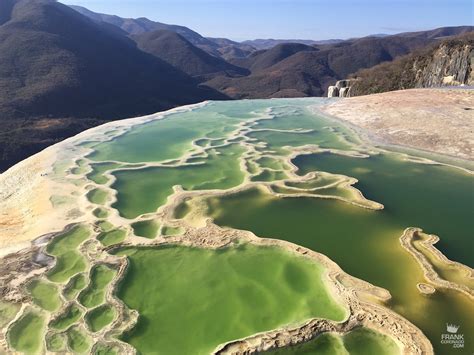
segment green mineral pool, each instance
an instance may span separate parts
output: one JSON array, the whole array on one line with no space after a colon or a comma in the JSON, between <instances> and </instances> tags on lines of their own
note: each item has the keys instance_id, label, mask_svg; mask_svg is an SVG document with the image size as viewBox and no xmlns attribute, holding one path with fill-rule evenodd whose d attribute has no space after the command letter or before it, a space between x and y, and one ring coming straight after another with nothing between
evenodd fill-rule
<instances>
[{"instance_id":1,"label":"green mineral pool","mask_svg":"<svg viewBox=\"0 0 474 355\"><path fill-rule=\"evenodd\" d=\"M109 231L101 233L97 238L104 246L109 246L113 244L116 244L123 241L125 239L126 235L126 231L119 229L114 229Z\"/></svg>"},{"instance_id":2,"label":"green mineral pool","mask_svg":"<svg viewBox=\"0 0 474 355\"><path fill-rule=\"evenodd\" d=\"M117 294L129 307L138 311L141 315L135 328L123 338L142 353L179 354L208 354L220 344L266 330L271 330L286 324L298 324L313 317L319 317L340 321L346 317L346 310L335 301L323 280L324 268L320 265L301 257L297 257L276 247L261 247L244 245L216 250L199 249L179 246L155 248L128 248L120 251L118 255L127 255L131 264Z\"/></svg>"},{"instance_id":3,"label":"green mineral pool","mask_svg":"<svg viewBox=\"0 0 474 355\"><path fill-rule=\"evenodd\" d=\"M116 273L116 271L110 267L104 264L99 264L92 269L90 275L90 282L86 289L81 292L79 296L79 300L82 305L88 308L92 308L102 304L105 300L106 288L112 280Z\"/></svg>"},{"instance_id":4,"label":"green mineral pool","mask_svg":"<svg viewBox=\"0 0 474 355\"><path fill-rule=\"evenodd\" d=\"M113 321L115 317L115 311L111 306L107 305L102 305L90 311L86 316L86 320L92 332L97 332L101 330Z\"/></svg>"},{"instance_id":5,"label":"green mineral pool","mask_svg":"<svg viewBox=\"0 0 474 355\"><path fill-rule=\"evenodd\" d=\"M221 227L252 231L257 237L283 240L325 254L347 273L388 290L393 298L385 305L418 326L430 340L437 354L474 353L474 301L458 291L438 287L433 295L422 294L416 284L428 283L418 262L399 242L406 227L417 227L442 239L436 246L452 260L474 267L473 246L474 174L458 168L414 160L425 155L412 150L413 160L399 153L368 147L353 131L334 120L315 113L318 105L328 102L322 99L280 99L211 102L192 108L182 108L145 119L127 129L100 130L78 143L53 165L52 178L76 191L50 197L53 209L65 208L78 199L77 212L67 214L71 220L80 214L79 224L50 239L44 251L55 259L45 275L36 275L26 290L31 301L14 323L8 326L7 339L12 350L25 353L60 352L111 354L124 351L116 337L129 344L142 354L208 354L226 342L287 326L297 326L314 317L325 318L338 322L346 319L349 311L333 290L323 265L275 246L263 246L237 239L241 235L223 229L221 237L236 236L225 248L212 249L214 231ZM301 344L271 351L277 354L398 354L402 350L390 336L362 327L345 334L327 333ZM445 261L433 257L417 240L413 246L425 254L441 277L458 283L466 279L457 268L445 269ZM448 324L457 325L465 341L462 351L440 342ZM7 325L19 307L0 303L0 324ZM359 180L355 185L368 200L363 200L342 175ZM109 298L118 297L127 306L124 310ZM384 205L384 210L369 209L375 202ZM128 324L135 314L137 310L137 324ZM207 248L189 247L200 243ZM126 271L119 280L118 270ZM472 279L464 283L472 288Z\"/></svg>"},{"instance_id":6,"label":"green mineral pool","mask_svg":"<svg viewBox=\"0 0 474 355\"><path fill-rule=\"evenodd\" d=\"M137 236L143 237L151 239L155 238L157 235L158 230L160 226L158 222L154 220L143 220L145 221L140 221L136 222L131 225L134 233Z\"/></svg>"},{"instance_id":7,"label":"green mineral pool","mask_svg":"<svg viewBox=\"0 0 474 355\"><path fill-rule=\"evenodd\" d=\"M95 188L87 193L87 197L89 201L95 204L102 205L104 205L107 201L108 197L108 193L106 190L99 188Z\"/></svg>"},{"instance_id":8,"label":"green mineral pool","mask_svg":"<svg viewBox=\"0 0 474 355\"><path fill-rule=\"evenodd\" d=\"M3 327L9 323L13 319L20 309L20 304L8 302L0 301L0 327Z\"/></svg>"},{"instance_id":9,"label":"green mineral pool","mask_svg":"<svg viewBox=\"0 0 474 355\"><path fill-rule=\"evenodd\" d=\"M67 328L71 325L75 323L81 317L83 313L81 309L77 305L73 304L66 309L66 310L50 323L50 327L54 329L61 330L63 330Z\"/></svg>"},{"instance_id":10,"label":"green mineral pool","mask_svg":"<svg viewBox=\"0 0 474 355\"><path fill-rule=\"evenodd\" d=\"M90 232L88 228L84 226L77 226L65 233L54 238L48 245L47 252L55 257L56 260L55 265L48 273L48 278L54 282L66 282L74 275L85 270L87 265L87 261L84 257L78 250L79 245L90 236Z\"/></svg>"},{"instance_id":11,"label":"green mineral pool","mask_svg":"<svg viewBox=\"0 0 474 355\"><path fill-rule=\"evenodd\" d=\"M242 120L238 118L228 118L224 121L220 120L220 115L209 107L206 108L177 114L172 114L164 119L158 120L143 124L124 134L115 138L111 141L102 143L94 147L94 152L88 156L93 160L98 161L111 160L131 163L161 161L178 158L192 148L192 141L202 137L208 137L215 138L224 137L228 131L232 130ZM150 149L155 146L160 149Z\"/></svg>"},{"instance_id":12,"label":"green mineral pool","mask_svg":"<svg viewBox=\"0 0 474 355\"><path fill-rule=\"evenodd\" d=\"M412 257L401 247L399 239L406 227L422 227L427 233L439 234L443 241L440 248L454 259L472 266L472 215L474 199L473 176L458 169L403 161L399 156L387 154L376 155L369 158L354 158L328 153L300 156L294 160L301 175L314 171L324 171L356 177L360 180L356 186L369 198L386 205L383 211L374 211L361 208L340 201L309 198L277 198L260 189L254 189L222 198L212 198L208 199L209 213L219 225L254 231L258 236L284 239L325 254L335 261L348 273L390 290L393 298L389 306L419 326L432 341L436 350L444 354L456 350L440 344L439 340L445 329L447 323L460 324L466 333L474 333L474 309L467 297L453 291L441 290L429 297L421 295L416 288L417 282L425 282L422 272ZM474 341L466 339L465 348L474 350ZM456 208L451 207L450 201L456 201Z\"/></svg>"},{"instance_id":13,"label":"green mineral pool","mask_svg":"<svg viewBox=\"0 0 474 355\"><path fill-rule=\"evenodd\" d=\"M233 144L228 146L210 151L206 163L202 164L176 167L152 167L140 169L118 170L112 174L117 178L112 187L118 191L117 202L112 205L126 218L134 218L142 214L155 211L166 202L167 197L172 194L172 187L179 184L186 190L226 189L239 185L243 180L243 175L239 167L239 158L243 149L238 145Z\"/></svg>"},{"instance_id":14,"label":"green mineral pool","mask_svg":"<svg viewBox=\"0 0 474 355\"><path fill-rule=\"evenodd\" d=\"M61 303L58 287L54 284L49 282L36 279L31 282L28 286L28 289L32 297L35 304L48 311L56 311L60 307Z\"/></svg>"},{"instance_id":15,"label":"green mineral pool","mask_svg":"<svg viewBox=\"0 0 474 355\"><path fill-rule=\"evenodd\" d=\"M47 335L46 340L46 345L48 350L54 352L58 352L65 351L66 349L66 345L67 341L65 335L60 333L55 333L53 334Z\"/></svg>"},{"instance_id":16,"label":"green mineral pool","mask_svg":"<svg viewBox=\"0 0 474 355\"><path fill-rule=\"evenodd\" d=\"M46 328L46 320L44 314L28 308L19 320L15 322L8 332L8 340L12 348L20 352L31 354L41 353L43 349L43 341Z\"/></svg>"},{"instance_id":17,"label":"green mineral pool","mask_svg":"<svg viewBox=\"0 0 474 355\"><path fill-rule=\"evenodd\" d=\"M78 293L83 289L84 289L87 284L86 277L84 274L78 274L76 275L70 279L63 291L63 293L64 297L68 300L70 300L77 296Z\"/></svg>"},{"instance_id":18,"label":"green mineral pool","mask_svg":"<svg viewBox=\"0 0 474 355\"><path fill-rule=\"evenodd\" d=\"M106 172L112 169L117 168L121 165L116 163L110 162L112 163L100 163L92 164L91 166L92 170L88 175L87 173L87 178L98 184L105 184L110 180L103 174Z\"/></svg>"},{"instance_id":19,"label":"green mineral pool","mask_svg":"<svg viewBox=\"0 0 474 355\"><path fill-rule=\"evenodd\" d=\"M78 353L82 354L84 353L88 353L90 349L92 344L92 339L83 329L79 327L70 327L67 332L67 342L69 347L74 353Z\"/></svg>"}]
</instances>

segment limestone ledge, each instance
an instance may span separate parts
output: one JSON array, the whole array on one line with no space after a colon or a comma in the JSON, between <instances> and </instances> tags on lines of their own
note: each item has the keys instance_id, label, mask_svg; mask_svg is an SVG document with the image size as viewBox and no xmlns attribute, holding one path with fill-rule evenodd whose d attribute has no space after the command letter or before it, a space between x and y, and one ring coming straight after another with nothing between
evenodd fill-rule
<instances>
[{"instance_id":1,"label":"limestone ledge","mask_svg":"<svg viewBox=\"0 0 474 355\"><path fill-rule=\"evenodd\" d=\"M425 277L428 281L437 287L456 290L471 298L469 299L474 299L474 290L466 285L447 280L443 278L437 273L432 264L425 255L416 249L413 245L414 238L422 237L421 243L426 250L448 267L451 267L457 270L465 276L466 280L474 281L474 270L466 265L450 260L434 246L439 241L439 237L435 235L429 235L422 232L422 229L413 227L406 229L400 239L401 244L416 260L422 269ZM425 293L434 293L432 292L426 292L426 287L418 287L419 291Z\"/></svg>"}]
</instances>

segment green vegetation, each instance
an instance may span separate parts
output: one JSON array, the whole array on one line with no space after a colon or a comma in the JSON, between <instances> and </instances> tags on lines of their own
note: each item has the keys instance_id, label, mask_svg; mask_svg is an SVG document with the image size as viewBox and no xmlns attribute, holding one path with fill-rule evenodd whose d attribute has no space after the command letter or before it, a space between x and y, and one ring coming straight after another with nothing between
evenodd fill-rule
<instances>
[{"instance_id":1,"label":"green vegetation","mask_svg":"<svg viewBox=\"0 0 474 355\"><path fill-rule=\"evenodd\" d=\"M83 274L78 274L73 277L70 280L64 289L63 293L64 297L68 300L71 300L76 297L79 292L85 287L87 283L86 280L86 276Z\"/></svg>"},{"instance_id":2,"label":"green vegetation","mask_svg":"<svg viewBox=\"0 0 474 355\"><path fill-rule=\"evenodd\" d=\"M86 259L77 250L80 244L90 236L90 232L88 228L84 226L76 226L69 231L61 235L54 238L48 245L47 252L56 257L56 263L52 270L47 273L48 277L51 281L63 283L69 280L74 275L85 270L87 265Z\"/></svg>"},{"instance_id":3,"label":"green vegetation","mask_svg":"<svg viewBox=\"0 0 474 355\"><path fill-rule=\"evenodd\" d=\"M312 317L322 317L337 320L345 319L346 311L332 299L323 281L324 269L320 265L303 258L295 256L275 247L260 247L245 245L218 250L212 250L183 247L141 248L126 248L118 253L129 257L130 266L117 294L130 308L138 310L140 314L137 326L123 338L143 353L159 351L164 354L208 353L221 343L287 324L296 324ZM189 275L193 275L190 283Z\"/></svg>"},{"instance_id":4,"label":"green vegetation","mask_svg":"<svg viewBox=\"0 0 474 355\"><path fill-rule=\"evenodd\" d=\"M105 301L105 289L115 275L116 271L108 266L104 264L100 264L94 267L91 271L90 278L90 282L87 288L81 292L79 296L79 300L81 304L88 308L93 308L101 304Z\"/></svg>"},{"instance_id":5,"label":"green vegetation","mask_svg":"<svg viewBox=\"0 0 474 355\"><path fill-rule=\"evenodd\" d=\"M107 305L103 305L96 308L88 312L86 316L86 320L90 328L93 332L97 332L101 330L113 321L115 317L115 310L111 306Z\"/></svg>"},{"instance_id":6,"label":"green vegetation","mask_svg":"<svg viewBox=\"0 0 474 355\"><path fill-rule=\"evenodd\" d=\"M67 328L71 325L75 323L82 316L82 312L81 309L75 304L70 305L65 311L49 324L54 329L63 330Z\"/></svg>"},{"instance_id":7,"label":"green vegetation","mask_svg":"<svg viewBox=\"0 0 474 355\"><path fill-rule=\"evenodd\" d=\"M109 246L121 242L125 239L126 235L126 231L121 229L117 229L102 233L96 238L105 246Z\"/></svg>"},{"instance_id":8,"label":"green vegetation","mask_svg":"<svg viewBox=\"0 0 474 355\"><path fill-rule=\"evenodd\" d=\"M15 322L8 331L8 338L9 344L17 351L32 354L40 353L43 348L43 342L46 325L44 314L35 311L32 309L27 309L20 319Z\"/></svg>"},{"instance_id":9,"label":"green vegetation","mask_svg":"<svg viewBox=\"0 0 474 355\"><path fill-rule=\"evenodd\" d=\"M78 327L71 327L67 332L68 344L71 349L74 353L84 353L88 352L91 346L91 339L84 331L84 330Z\"/></svg>"},{"instance_id":10,"label":"green vegetation","mask_svg":"<svg viewBox=\"0 0 474 355\"><path fill-rule=\"evenodd\" d=\"M32 297L35 304L46 310L51 312L55 311L59 308L61 304L61 300L59 296L59 291L56 285L46 281L35 279L28 285L28 289Z\"/></svg>"},{"instance_id":11,"label":"green vegetation","mask_svg":"<svg viewBox=\"0 0 474 355\"><path fill-rule=\"evenodd\" d=\"M90 202L95 204L104 205L108 198L108 192L104 190L99 188L95 188L87 193L87 197Z\"/></svg>"},{"instance_id":12,"label":"green vegetation","mask_svg":"<svg viewBox=\"0 0 474 355\"><path fill-rule=\"evenodd\" d=\"M151 239L155 238L157 234L157 232L160 226L159 223L153 220L144 220L146 221L142 221L136 222L131 225L133 229L135 235Z\"/></svg>"}]
</instances>

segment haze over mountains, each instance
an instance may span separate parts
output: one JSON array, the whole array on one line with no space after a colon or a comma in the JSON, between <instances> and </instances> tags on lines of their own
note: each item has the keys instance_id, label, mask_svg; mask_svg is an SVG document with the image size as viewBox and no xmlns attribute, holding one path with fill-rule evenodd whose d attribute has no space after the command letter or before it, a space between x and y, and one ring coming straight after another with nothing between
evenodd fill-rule
<instances>
[{"instance_id":1,"label":"haze over mountains","mask_svg":"<svg viewBox=\"0 0 474 355\"><path fill-rule=\"evenodd\" d=\"M382 37L377 36L343 41L292 43L277 40L244 42L240 43L223 38L207 38L186 27L159 23L144 18L130 19L95 13L83 8L66 6L53 0L1 0L0 5L0 113L3 127L0 137L0 170L53 143L94 125L110 120L150 113L180 105L211 99L288 97L324 95L329 85L358 71L398 57L437 41L436 37L449 36L471 31L473 27L459 27Z\"/></svg>"}]
</instances>

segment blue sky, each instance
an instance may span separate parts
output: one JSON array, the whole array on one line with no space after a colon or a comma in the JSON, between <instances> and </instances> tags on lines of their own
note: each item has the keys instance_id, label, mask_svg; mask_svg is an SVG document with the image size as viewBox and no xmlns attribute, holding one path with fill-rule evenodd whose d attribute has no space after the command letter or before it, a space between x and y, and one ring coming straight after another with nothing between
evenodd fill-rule
<instances>
[{"instance_id":1,"label":"blue sky","mask_svg":"<svg viewBox=\"0 0 474 355\"><path fill-rule=\"evenodd\" d=\"M206 36L223 37L239 40L262 38L309 39L347 38L379 33L392 33L430 29L445 26L474 25L474 0L132 0L59 0L64 3L84 6L94 11L118 15L122 17L147 17L156 21L187 26Z\"/></svg>"}]
</instances>

